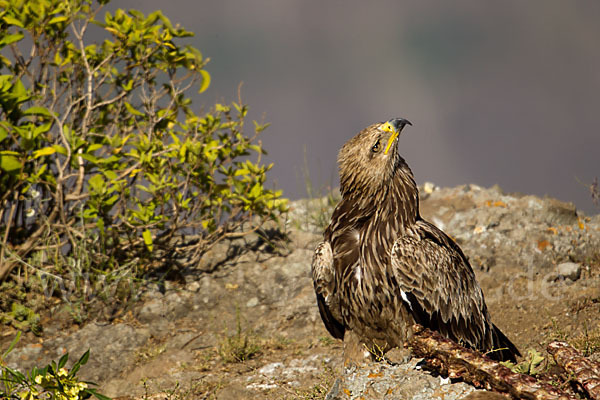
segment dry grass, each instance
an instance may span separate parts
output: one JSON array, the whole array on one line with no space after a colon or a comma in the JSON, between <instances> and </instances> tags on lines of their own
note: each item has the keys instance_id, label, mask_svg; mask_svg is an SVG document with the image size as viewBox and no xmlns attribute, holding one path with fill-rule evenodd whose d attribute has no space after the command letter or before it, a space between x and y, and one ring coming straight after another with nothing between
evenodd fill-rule
<instances>
[{"instance_id":1,"label":"dry grass","mask_svg":"<svg viewBox=\"0 0 600 400\"><path fill-rule=\"evenodd\" d=\"M306 389L298 389L289 392L289 395L284 397L285 400L321 400L325 399L327 394L335 382L338 373L330 367L323 364L323 368L318 378L318 382L311 387Z\"/></svg>"},{"instance_id":2,"label":"dry grass","mask_svg":"<svg viewBox=\"0 0 600 400\"><path fill-rule=\"evenodd\" d=\"M600 351L600 324L597 324L597 326L591 329L585 323L583 332L579 335L569 340L569 343L578 350L585 356L589 356L595 353Z\"/></svg>"},{"instance_id":3,"label":"dry grass","mask_svg":"<svg viewBox=\"0 0 600 400\"><path fill-rule=\"evenodd\" d=\"M252 358L262 353L261 347L259 341L253 333L243 329L239 309L236 312L236 329L233 335L229 335L225 331L225 336L223 340L221 340L218 346L217 351L222 360L227 363L238 362L243 362Z\"/></svg>"}]
</instances>

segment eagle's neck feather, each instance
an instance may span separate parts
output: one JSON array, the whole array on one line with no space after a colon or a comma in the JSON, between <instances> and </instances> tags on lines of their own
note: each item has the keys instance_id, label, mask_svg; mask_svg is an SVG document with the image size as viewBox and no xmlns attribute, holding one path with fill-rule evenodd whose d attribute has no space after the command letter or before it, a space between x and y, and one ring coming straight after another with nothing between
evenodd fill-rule
<instances>
[{"instance_id":1,"label":"eagle's neck feather","mask_svg":"<svg viewBox=\"0 0 600 400\"><path fill-rule=\"evenodd\" d=\"M361 279L377 279L371 274L380 274L384 271L374 271L375 266L383 267L388 265L391 248L396 239L404 234L406 230L419 219L419 209L418 190L411 171L404 161L400 159L388 179L386 183L370 191L359 190L355 191L343 191L343 197L333 213L331 223L324 233L325 239L331 242L334 249L334 254L338 254L344 261L339 266L344 269L357 265L365 271Z\"/></svg>"},{"instance_id":2,"label":"eagle's neck feather","mask_svg":"<svg viewBox=\"0 0 600 400\"><path fill-rule=\"evenodd\" d=\"M418 190L412 174L406 163L400 161L395 167L387 182L370 193L355 197L345 196L342 201L352 205L352 213L356 213L354 218L346 219L347 228L359 230L359 239L356 243L355 261L351 262L361 271L361 282L372 282L371 287L380 287L387 278L386 270L390 265L390 256L392 247L397 238L401 237L408 228L415 223L419 217L418 204ZM344 267L349 268L350 264Z\"/></svg>"}]
</instances>

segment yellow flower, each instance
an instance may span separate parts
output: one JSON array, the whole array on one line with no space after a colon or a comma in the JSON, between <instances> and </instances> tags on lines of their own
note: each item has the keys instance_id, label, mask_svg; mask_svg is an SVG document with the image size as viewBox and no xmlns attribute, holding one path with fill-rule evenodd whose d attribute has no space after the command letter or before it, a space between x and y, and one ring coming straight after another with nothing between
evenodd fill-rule
<instances>
[{"instance_id":1,"label":"yellow flower","mask_svg":"<svg viewBox=\"0 0 600 400\"><path fill-rule=\"evenodd\" d=\"M58 376L67 376L68 374L68 373L67 369L63 367L64 368L61 368L58 372Z\"/></svg>"},{"instance_id":2,"label":"yellow flower","mask_svg":"<svg viewBox=\"0 0 600 400\"><path fill-rule=\"evenodd\" d=\"M38 394L37 390L35 388L31 389L31 390L18 393L21 400L35 400L35 399Z\"/></svg>"},{"instance_id":3,"label":"yellow flower","mask_svg":"<svg viewBox=\"0 0 600 400\"><path fill-rule=\"evenodd\" d=\"M78 392L79 394L79 389L76 387L71 386L71 387L65 389L65 393L70 397L68 398L77 398Z\"/></svg>"}]
</instances>

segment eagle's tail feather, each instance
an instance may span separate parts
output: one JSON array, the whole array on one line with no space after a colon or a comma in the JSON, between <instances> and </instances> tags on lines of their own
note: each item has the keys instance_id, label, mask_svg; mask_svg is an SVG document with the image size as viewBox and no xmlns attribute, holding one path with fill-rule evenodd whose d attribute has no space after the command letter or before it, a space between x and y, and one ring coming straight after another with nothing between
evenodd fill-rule
<instances>
[{"instance_id":1,"label":"eagle's tail feather","mask_svg":"<svg viewBox=\"0 0 600 400\"><path fill-rule=\"evenodd\" d=\"M492 324L493 326L493 350L487 353L488 357L489 357L497 361L507 361L516 362L516 357L522 355L517 348L503 333L496 325Z\"/></svg>"}]
</instances>

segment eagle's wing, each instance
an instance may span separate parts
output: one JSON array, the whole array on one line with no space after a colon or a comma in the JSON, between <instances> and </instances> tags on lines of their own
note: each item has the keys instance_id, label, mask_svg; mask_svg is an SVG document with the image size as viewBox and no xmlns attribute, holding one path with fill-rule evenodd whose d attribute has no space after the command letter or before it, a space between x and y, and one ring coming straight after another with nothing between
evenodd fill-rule
<instances>
[{"instance_id":1,"label":"eagle's wing","mask_svg":"<svg viewBox=\"0 0 600 400\"><path fill-rule=\"evenodd\" d=\"M322 319L327 329L333 337L343 340L345 329L343 325L334 315L338 313L335 308L339 308L335 290L335 275L333 255L330 243L325 241L318 245L313 256L311 267L313 282L316 294L319 311ZM342 317L338 316L339 320Z\"/></svg>"},{"instance_id":2,"label":"eagle's wing","mask_svg":"<svg viewBox=\"0 0 600 400\"><path fill-rule=\"evenodd\" d=\"M492 327L481 289L477 282L473 271L461 250L446 234L427 221L419 220L415 225L407 229L406 234L396 240L391 251L391 272L401 289L399 294L407 304L416 321L426 327L440 331L444 335L468 346L486 351L492 347Z\"/></svg>"}]
</instances>

